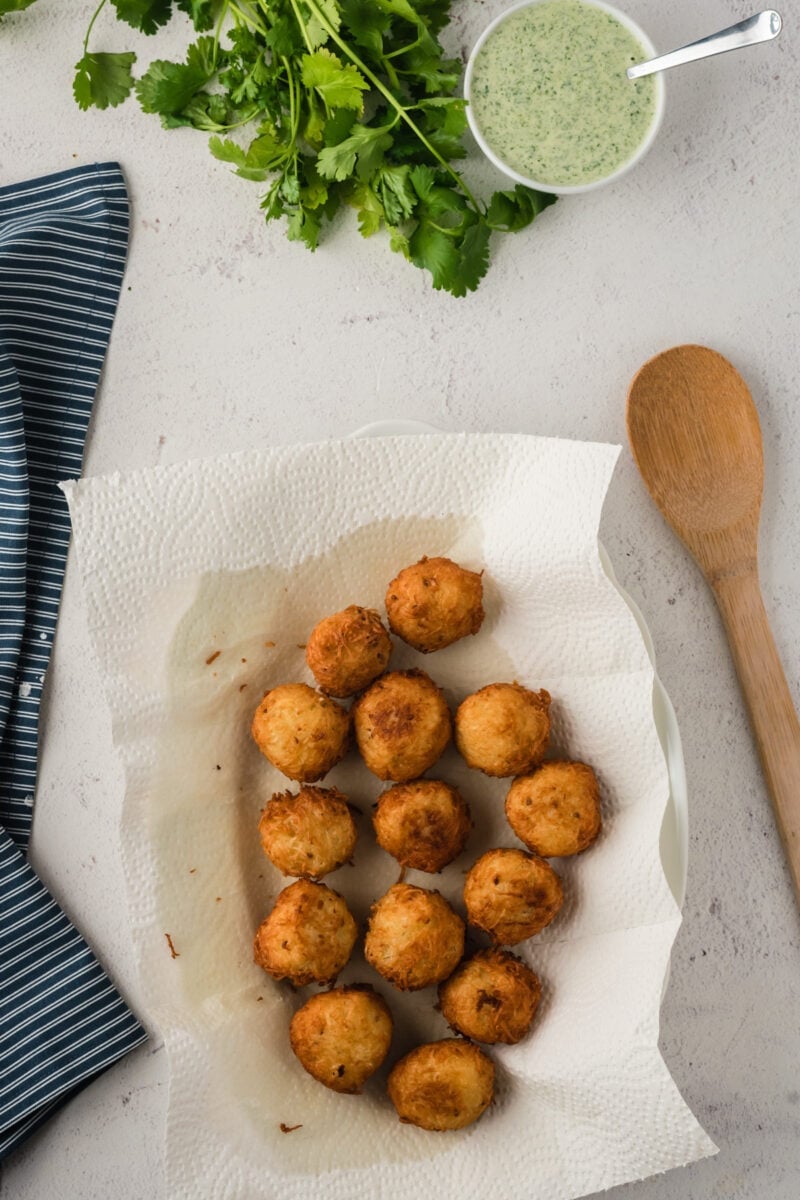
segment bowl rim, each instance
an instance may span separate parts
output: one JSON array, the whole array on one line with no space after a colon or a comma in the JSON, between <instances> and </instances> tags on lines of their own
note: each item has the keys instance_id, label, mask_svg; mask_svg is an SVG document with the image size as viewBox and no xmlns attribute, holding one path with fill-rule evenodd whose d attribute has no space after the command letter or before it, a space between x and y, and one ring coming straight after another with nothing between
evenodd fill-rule
<instances>
[{"instance_id":1,"label":"bowl rim","mask_svg":"<svg viewBox=\"0 0 800 1200\"><path fill-rule=\"evenodd\" d=\"M472 79L476 58L486 41L497 28L515 12L544 3L553 3L559 0L519 0L498 15L485 27L472 48L466 63L463 88L468 125L479 147L487 159L501 172L516 182L538 191L556 195L570 195L590 192L617 180L629 172L646 155L659 133L665 110L665 88L663 72L654 74L655 94L655 114L646 135L634 153L610 174L584 184L560 185L542 183L522 174L502 160L485 139L473 113L470 101ZM607 12L636 37L643 49L645 58L655 57L657 52L649 36L627 13L603 0L579 0L585 5Z\"/></svg>"}]
</instances>

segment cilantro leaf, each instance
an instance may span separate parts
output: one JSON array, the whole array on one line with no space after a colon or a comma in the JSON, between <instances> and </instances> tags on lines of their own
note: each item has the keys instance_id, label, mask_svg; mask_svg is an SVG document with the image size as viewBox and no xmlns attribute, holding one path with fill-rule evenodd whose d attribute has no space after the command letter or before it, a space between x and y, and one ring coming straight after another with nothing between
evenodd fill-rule
<instances>
[{"instance_id":1,"label":"cilantro leaf","mask_svg":"<svg viewBox=\"0 0 800 1200\"><path fill-rule=\"evenodd\" d=\"M303 17L307 39L311 46L315 48L321 46L327 42L329 35L327 26L338 32L341 26L341 17L336 0L299 0L299 9Z\"/></svg>"},{"instance_id":2,"label":"cilantro leaf","mask_svg":"<svg viewBox=\"0 0 800 1200\"><path fill-rule=\"evenodd\" d=\"M200 91L193 97L180 113L161 114L161 124L166 129L185 127L192 127L202 131L213 132L221 132L245 118L236 108L231 106L223 95Z\"/></svg>"},{"instance_id":3,"label":"cilantro leaf","mask_svg":"<svg viewBox=\"0 0 800 1200\"><path fill-rule=\"evenodd\" d=\"M299 207L290 218L287 229L287 236L289 240L301 240L312 252L318 246L321 223L319 215L313 211Z\"/></svg>"},{"instance_id":4,"label":"cilantro leaf","mask_svg":"<svg viewBox=\"0 0 800 1200\"><path fill-rule=\"evenodd\" d=\"M344 65L339 58L326 48L322 48L302 57L302 82L306 88L314 89L322 99L328 109L344 108L361 112L363 108L363 92L369 90L369 85L357 68L350 64Z\"/></svg>"},{"instance_id":5,"label":"cilantro leaf","mask_svg":"<svg viewBox=\"0 0 800 1200\"><path fill-rule=\"evenodd\" d=\"M384 35L388 33L391 25L391 16L387 13L379 10L373 0L341 0L340 6L342 15L355 44L369 51L377 57L382 57L384 48Z\"/></svg>"},{"instance_id":6,"label":"cilantro leaf","mask_svg":"<svg viewBox=\"0 0 800 1200\"><path fill-rule=\"evenodd\" d=\"M469 291L475 290L488 267L488 250L491 231L483 219L467 218L462 228L447 228L427 215L421 221L409 240L410 257L415 264L431 273L433 286L437 290L446 290L455 296L462 297Z\"/></svg>"},{"instance_id":7,"label":"cilantro leaf","mask_svg":"<svg viewBox=\"0 0 800 1200\"><path fill-rule=\"evenodd\" d=\"M442 58L439 49L435 44L433 48L422 45L413 48L402 55L397 61L406 79L412 78L416 81L418 90L421 81L425 95L433 95L441 93L451 93L458 85L461 75L461 63L457 60L446 60Z\"/></svg>"},{"instance_id":8,"label":"cilantro leaf","mask_svg":"<svg viewBox=\"0 0 800 1200\"><path fill-rule=\"evenodd\" d=\"M296 21L286 15L281 15L263 37L265 44L276 55L291 58L305 49L301 30Z\"/></svg>"},{"instance_id":9,"label":"cilantro leaf","mask_svg":"<svg viewBox=\"0 0 800 1200\"><path fill-rule=\"evenodd\" d=\"M190 16L195 29L199 32L204 32L212 29L221 7L221 0L177 0L177 8Z\"/></svg>"},{"instance_id":10,"label":"cilantro leaf","mask_svg":"<svg viewBox=\"0 0 800 1200\"><path fill-rule=\"evenodd\" d=\"M131 68L136 59L134 52L112 53L90 53L86 52L75 67L76 73L73 84L73 92L80 109L85 110L92 106L102 109L116 106L124 101L130 93L134 85Z\"/></svg>"},{"instance_id":11,"label":"cilantro leaf","mask_svg":"<svg viewBox=\"0 0 800 1200\"><path fill-rule=\"evenodd\" d=\"M370 237L379 230L385 219L385 211L378 197L370 186L360 183L356 183L351 190L349 197L350 204L357 210L359 231L363 237Z\"/></svg>"},{"instance_id":12,"label":"cilantro leaf","mask_svg":"<svg viewBox=\"0 0 800 1200\"><path fill-rule=\"evenodd\" d=\"M346 109L339 109L326 120L323 130L323 140L326 147L335 146L347 138L354 126L354 114Z\"/></svg>"},{"instance_id":13,"label":"cilantro leaf","mask_svg":"<svg viewBox=\"0 0 800 1200\"><path fill-rule=\"evenodd\" d=\"M420 101L418 106L425 118L423 126L429 142L442 157L449 159L465 157L466 152L462 144L462 139L467 127L466 106L464 99L447 97Z\"/></svg>"},{"instance_id":14,"label":"cilantro leaf","mask_svg":"<svg viewBox=\"0 0 800 1200\"><path fill-rule=\"evenodd\" d=\"M449 280L448 289L454 296L463 296L469 291L474 291L487 271L489 262L489 243L491 231L483 219L467 226L458 248L458 265L453 277Z\"/></svg>"},{"instance_id":15,"label":"cilantro leaf","mask_svg":"<svg viewBox=\"0 0 800 1200\"><path fill-rule=\"evenodd\" d=\"M277 139L274 133L265 130L251 142L246 150L231 140L214 136L209 139L209 147L213 156L236 167L236 174L248 180L263 181L267 179L268 175L286 156L286 149Z\"/></svg>"},{"instance_id":16,"label":"cilantro leaf","mask_svg":"<svg viewBox=\"0 0 800 1200\"><path fill-rule=\"evenodd\" d=\"M397 225L412 215L418 199L410 181L410 168L406 165L382 167L376 173L376 190L379 195L388 225Z\"/></svg>"},{"instance_id":17,"label":"cilantro leaf","mask_svg":"<svg viewBox=\"0 0 800 1200\"><path fill-rule=\"evenodd\" d=\"M148 35L155 34L159 28L168 22L172 14L172 0L110 0L116 10L120 19L137 29Z\"/></svg>"},{"instance_id":18,"label":"cilantro leaf","mask_svg":"<svg viewBox=\"0 0 800 1200\"><path fill-rule=\"evenodd\" d=\"M427 27L434 34L438 33L447 23L450 18L450 0L415 0L415 5Z\"/></svg>"},{"instance_id":19,"label":"cilantro leaf","mask_svg":"<svg viewBox=\"0 0 800 1200\"><path fill-rule=\"evenodd\" d=\"M0 22L2 22L3 17L13 12L21 11L31 6L35 0L0 0Z\"/></svg>"},{"instance_id":20,"label":"cilantro leaf","mask_svg":"<svg viewBox=\"0 0 800 1200\"><path fill-rule=\"evenodd\" d=\"M355 171L360 179L364 180L376 169L393 140L383 127L373 127L356 124L352 127L350 135L335 145L325 147L318 153L317 168L322 178L340 181L344 181Z\"/></svg>"},{"instance_id":21,"label":"cilantro leaf","mask_svg":"<svg viewBox=\"0 0 800 1200\"><path fill-rule=\"evenodd\" d=\"M174 114L181 113L191 100L217 73L217 48L213 38L204 37L188 47L186 64L182 64L161 60L154 61L136 85L136 93L144 112Z\"/></svg>"},{"instance_id":22,"label":"cilantro leaf","mask_svg":"<svg viewBox=\"0 0 800 1200\"><path fill-rule=\"evenodd\" d=\"M429 220L423 220L418 226L409 240L410 256L415 265L430 272L435 290L446 289L449 280L458 272L458 252L453 238Z\"/></svg>"},{"instance_id":23,"label":"cilantro leaf","mask_svg":"<svg viewBox=\"0 0 800 1200\"><path fill-rule=\"evenodd\" d=\"M527 227L544 208L555 202L556 197L551 194L535 191L517 183L513 192L498 191L494 193L487 210L486 219L490 228L506 232L517 231Z\"/></svg>"}]
</instances>

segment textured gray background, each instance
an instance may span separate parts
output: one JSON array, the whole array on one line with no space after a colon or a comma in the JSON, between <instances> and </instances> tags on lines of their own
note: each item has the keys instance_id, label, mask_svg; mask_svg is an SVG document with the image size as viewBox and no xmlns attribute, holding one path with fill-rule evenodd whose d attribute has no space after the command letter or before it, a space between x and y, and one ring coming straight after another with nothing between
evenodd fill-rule
<instances>
[{"instance_id":1,"label":"textured gray background","mask_svg":"<svg viewBox=\"0 0 800 1200\"><path fill-rule=\"evenodd\" d=\"M125 168L133 200L133 232L128 272L89 445L87 473L98 473L263 445L342 435L371 420L404 415L452 429L511 430L622 442L627 382L644 359L675 342L702 341L729 355L751 385L762 419L767 472L761 560L765 596L794 695L800 694L800 565L797 386L800 375L800 209L798 197L798 35L791 12L779 42L670 74L666 123L648 159L617 186L555 205L529 232L497 243L491 272L476 295L461 301L431 292L424 276L343 220L314 257L259 221L257 187L228 175L193 131L165 132L131 102L114 112L81 114L70 100L71 74L94 3L42 0L0 28L0 180L7 182L112 157ZM797 988L800 924L718 618L698 572L657 515L626 452L613 481L602 534L621 581L642 606L655 639L660 673L679 713L690 787L691 835L688 894L662 1018L662 1051L683 1094L721 1149L717 1158L607 1194L629 1200L795 1200L800 1193L800 1035ZM74 563L69 572L48 692L33 852L36 866L136 1006L116 830L122 782L90 648ZM164 1056L152 1041L82 1093L5 1165L0 1186L4 1200L134 1199L163 1196L161 1160L166 1088ZM626 8L664 49L740 19L754 7L729 0L666 6L632 0ZM177 21L156 43L130 35L105 15L98 24L94 49L138 48L142 63L180 51L183 42ZM451 48L465 48L502 3L455 3Z\"/></svg>"}]
</instances>

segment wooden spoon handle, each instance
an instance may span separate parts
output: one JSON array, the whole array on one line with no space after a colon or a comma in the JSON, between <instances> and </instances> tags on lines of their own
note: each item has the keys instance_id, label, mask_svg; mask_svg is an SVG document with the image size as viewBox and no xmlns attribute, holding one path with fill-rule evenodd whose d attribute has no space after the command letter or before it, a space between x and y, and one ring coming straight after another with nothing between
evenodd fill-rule
<instances>
[{"instance_id":1,"label":"wooden spoon handle","mask_svg":"<svg viewBox=\"0 0 800 1200\"><path fill-rule=\"evenodd\" d=\"M765 610L756 570L709 579L723 618L742 690L747 704L775 813L797 895L800 902L800 725Z\"/></svg>"}]
</instances>

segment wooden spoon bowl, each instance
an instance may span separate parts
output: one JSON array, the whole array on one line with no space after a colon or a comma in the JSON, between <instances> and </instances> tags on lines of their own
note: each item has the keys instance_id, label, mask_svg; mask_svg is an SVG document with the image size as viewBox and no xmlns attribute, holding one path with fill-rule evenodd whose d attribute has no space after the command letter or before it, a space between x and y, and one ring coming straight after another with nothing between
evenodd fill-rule
<instances>
[{"instance_id":1,"label":"wooden spoon bowl","mask_svg":"<svg viewBox=\"0 0 800 1200\"><path fill-rule=\"evenodd\" d=\"M725 627L750 715L797 895L800 902L800 725L765 612L758 579L757 542L763 483L763 451L758 415L747 385L732 365L717 352L698 345L684 345L666 351L647 362L631 382L627 410L628 432L633 454L647 488L666 519L696 559L714 593Z\"/></svg>"}]
</instances>

